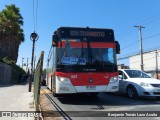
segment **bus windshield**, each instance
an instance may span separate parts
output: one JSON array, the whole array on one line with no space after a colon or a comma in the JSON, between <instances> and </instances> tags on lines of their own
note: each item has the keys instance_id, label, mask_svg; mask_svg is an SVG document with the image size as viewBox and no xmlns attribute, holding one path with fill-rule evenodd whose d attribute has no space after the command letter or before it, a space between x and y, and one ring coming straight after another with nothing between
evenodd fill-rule
<instances>
[{"instance_id":1,"label":"bus windshield","mask_svg":"<svg viewBox=\"0 0 160 120\"><path fill-rule=\"evenodd\" d=\"M88 42L79 42L81 41L77 39L75 40L66 39L64 40L63 38L61 45L62 46L58 48L58 57L57 64L60 65L115 65L114 49L112 48L107 48L95 45L97 46L95 48L94 44L91 46L86 43Z\"/></svg>"}]
</instances>

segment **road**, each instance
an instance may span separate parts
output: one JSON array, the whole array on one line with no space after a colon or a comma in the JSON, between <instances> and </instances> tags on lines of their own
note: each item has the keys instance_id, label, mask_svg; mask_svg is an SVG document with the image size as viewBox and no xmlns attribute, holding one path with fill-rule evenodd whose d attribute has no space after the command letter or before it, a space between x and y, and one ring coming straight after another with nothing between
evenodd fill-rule
<instances>
[{"instance_id":1,"label":"road","mask_svg":"<svg viewBox=\"0 0 160 120\"><path fill-rule=\"evenodd\" d=\"M54 105L56 107L55 110L58 109L59 111L63 111L65 115L69 119L78 119L97 120L105 120L109 119L110 120L115 119L115 117L107 117L107 115L101 114L98 114L99 111L101 113L101 111L105 112L106 110L106 114L116 111L124 113L123 111L127 112L130 111L132 112L130 113L136 113L137 115L137 111L160 111L160 100L159 100L155 98L143 98L131 99L124 95L120 94L110 94L102 93L97 96L99 97L94 98L83 95L67 95L63 97L52 97L54 96L50 93L47 95L50 100L51 100L53 106ZM142 119L149 120L159 120L160 118L160 117L133 117L132 116L131 120L144 120ZM124 119L128 120L128 117L118 117L118 119ZM73 116L73 113L77 115L79 116ZM85 112L85 111L89 111L90 112ZM142 114L138 115L140 116ZM97 116L99 117L94 117Z\"/></svg>"}]
</instances>

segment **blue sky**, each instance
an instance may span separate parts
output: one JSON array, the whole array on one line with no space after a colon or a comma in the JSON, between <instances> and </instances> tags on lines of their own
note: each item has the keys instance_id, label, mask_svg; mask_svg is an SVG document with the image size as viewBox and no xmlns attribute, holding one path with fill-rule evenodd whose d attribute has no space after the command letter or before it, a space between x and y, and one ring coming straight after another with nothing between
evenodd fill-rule
<instances>
[{"instance_id":1,"label":"blue sky","mask_svg":"<svg viewBox=\"0 0 160 120\"><path fill-rule=\"evenodd\" d=\"M29 61L31 61L32 46L32 42L30 39L30 34L35 30L39 35L39 39L36 43L35 50L35 54L38 60L41 51L45 51L44 67L46 67L46 61L51 44L52 35L55 30L59 27L63 26L82 27L86 27L86 26L98 28L110 28L114 30L115 34L115 39L119 41L122 49L121 54L117 57L121 57L125 55L139 51L139 42L137 42L139 39L139 33L138 28L135 28L134 25L141 25L146 27L142 31L142 37L147 39L143 39L143 49L149 49L155 47L160 46L160 35L156 36L158 34L160 34L160 10L159 8L160 4L160 0L38 0L38 8L37 6L37 0L34 0L35 7L34 11L36 11L37 7L37 22L36 27L34 27L33 12L35 14L33 11L33 0L0 0L0 11L5 8L5 5L15 4L16 6L20 8L21 13L24 19L24 26L23 26L25 37L25 42L20 45L19 51L19 55L18 59L17 64L22 65L22 57L25 57L24 61L26 64L26 58L29 58ZM123 60L118 63L127 63ZM148 38L151 36L155 36L155 37ZM135 44L130 45L135 42Z\"/></svg>"}]
</instances>

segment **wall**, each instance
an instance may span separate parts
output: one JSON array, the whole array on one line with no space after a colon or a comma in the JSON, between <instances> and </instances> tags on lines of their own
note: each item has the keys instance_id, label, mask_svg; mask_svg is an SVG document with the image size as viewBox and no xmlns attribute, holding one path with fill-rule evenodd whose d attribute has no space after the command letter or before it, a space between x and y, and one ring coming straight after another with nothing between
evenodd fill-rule
<instances>
[{"instance_id":1,"label":"wall","mask_svg":"<svg viewBox=\"0 0 160 120\"><path fill-rule=\"evenodd\" d=\"M157 53L157 55L155 51L147 52L143 54L143 58L144 70L146 72L152 77L155 77L156 71L156 66L158 65L158 70L160 74L160 50L158 50ZM141 58L140 55L136 55L129 58L129 63L130 69L132 69L141 70L141 65L140 67L141 62ZM157 58L158 63L157 65L156 62L156 56Z\"/></svg>"},{"instance_id":2,"label":"wall","mask_svg":"<svg viewBox=\"0 0 160 120\"><path fill-rule=\"evenodd\" d=\"M10 84L11 82L12 70L11 66L5 64L0 62L0 85L3 84Z\"/></svg>"}]
</instances>

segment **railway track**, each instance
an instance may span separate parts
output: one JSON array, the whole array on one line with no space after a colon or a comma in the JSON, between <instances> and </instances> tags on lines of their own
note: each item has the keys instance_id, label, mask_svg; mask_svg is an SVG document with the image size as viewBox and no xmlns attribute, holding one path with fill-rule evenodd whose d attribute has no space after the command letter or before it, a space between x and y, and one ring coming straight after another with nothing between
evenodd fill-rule
<instances>
[{"instance_id":1,"label":"railway track","mask_svg":"<svg viewBox=\"0 0 160 120\"><path fill-rule=\"evenodd\" d=\"M47 94L47 93L44 89L40 89L45 93L45 95L51 103L55 108L57 111L50 111L50 114L54 114L53 116L57 117L61 117L66 120L72 120L72 118L68 115L67 114L67 113L63 111L61 107L55 102L51 96ZM51 116L52 116L53 115L51 115Z\"/></svg>"}]
</instances>

